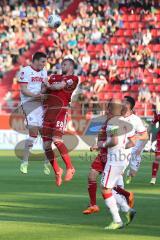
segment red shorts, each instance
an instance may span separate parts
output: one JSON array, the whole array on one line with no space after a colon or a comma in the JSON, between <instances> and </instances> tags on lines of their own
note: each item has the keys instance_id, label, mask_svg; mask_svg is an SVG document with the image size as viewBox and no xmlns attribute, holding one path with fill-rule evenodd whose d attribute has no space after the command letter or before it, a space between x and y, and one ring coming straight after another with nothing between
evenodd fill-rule
<instances>
[{"instance_id":1,"label":"red shorts","mask_svg":"<svg viewBox=\"0 0 160 240\"><path fill-rule=\"evenodd\" d=\"M101 173L102 173L106 164L107 160L107 153L102 153L100 152L92 163L91 166L91 168Z\"/></svg>"},{"instance_id":2,"label":"red shorts","mask_svg":"<svg viewBox=\"0 0 160 240\"><path fill-rule=\"evenodd\" d=\"M64 130L66 126L67 114L67 109L62 108L50 113L51 109L46 111L45 113L45 117L44 117L42 133L43 135L43 141L45 141L52 140L54 136L55 137L62 137L64 133Z\"/></svg>"}]
</instances>

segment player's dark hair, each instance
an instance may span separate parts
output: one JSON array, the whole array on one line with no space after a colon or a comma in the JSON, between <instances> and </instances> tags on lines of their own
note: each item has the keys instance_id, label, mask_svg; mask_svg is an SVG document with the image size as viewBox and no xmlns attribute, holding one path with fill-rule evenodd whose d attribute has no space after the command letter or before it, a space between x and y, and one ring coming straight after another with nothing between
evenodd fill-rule
<instances>
[{"instance_id":1,"label":"player's dark hair","mask_svg":"<svg viewBox=\"0 0 160 240\"><path fill-rule=\"evenodd\" d=\"M129 102L131 109L132 110L133 109L135 105L135 101L134 98L133 98L130 96L126 96L124 97L127 101L128 102Z\"/></svg>"},{"instance_id":2,"label":"player's dark hair","mask_svg":"<svg viewBox=\"0 0 160 240\"><path fill-rule=\"evenodd\" d=\"M35 60L39 60L41 58L47 58L47 55L45 53L41 52L37 52L33 55L32 59L33 63Z\"/></svg>"},{"instance_id":3,"label":"player's dark hair","mask_svg":"<svg viewBox=\"0 0 160 240\"><path fill-rule=\"evenodd\" d=\"M75 65L76 65L74 60L71 58L65 58L63 61L63 62L68 61L72 64L75 69Z\"/></svg>"}]
</instances>

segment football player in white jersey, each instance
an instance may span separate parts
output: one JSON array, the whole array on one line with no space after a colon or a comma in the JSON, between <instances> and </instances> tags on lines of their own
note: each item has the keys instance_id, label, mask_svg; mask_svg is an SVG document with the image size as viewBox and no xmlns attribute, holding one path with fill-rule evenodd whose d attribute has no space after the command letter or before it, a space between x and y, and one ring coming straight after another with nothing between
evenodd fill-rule
<instances>
[{"instance_id":1,"label":"football player in white jersey","mask_svg":"<svg viewBox=\"0 0 160 240\"><path fill-rule=\"evenodd\" d=\"M120 216L118 206L114 195L112 190L117 184L117 182L123 173L126 167L128 159L128 154L126 151L126 149L133 147L135 143L135 132L133 129L132 125L125 121L124 117L121 116L122 106L121 100L116 99L112 99L108 106L108 112L110 112L110 116L112 116L108 122L107 129L107 138L106 142L98 143L103 145L103 147L107 147L108 151L107 156L107 162L104 170L102 174L101 183L101 190L103 198L104 198L105 204L109 209L111 213L113 218L113 222L108 226L104 229L110 229L115 230L123 227L124 225ZM128 216L128 220L127 225L132 221L135 214L135 210L126 205L124 211ZM117 132L115 130L117 126Z\"/></svg>"},{"instance_id":2,"label":"football player in white jersey","mask_svg":"<svg viewBox=\"0 0 160 240\"><path fill-rule=\"evenodd\" d=\"M20 167L20 171L25 174L27 173L28 165L28 161L30 150L32 147L38 135L39 131L42 126L43 114L43 110L41 102L43 99L44 95L41 94L41 91L42 83L46 81L47 77L47 71L44 69L46 62L47 57L45 53L41 52L36 52L33 56L31 65L24 67L20 72L19 79L21 104L25 117L26 124L29 132L29 137L25 140L25 144L24 148L23 157ZM49 174L49 163L45 162L44 167L44 172Z\"/></svg>"},{"instance_id":3,"label":"football player in white jersey","mask_svg":"<svg viewBox=\"0 0 160 240\"><path fill-rule=\"evenodd\" d=\"M132 124L133 128L134 129L139 140L138 139L134 147L132 148L131 153L131 157L129 165L129 169L127 173L126 184L129 184L134 176L135 176L140 166L140 164L142 160L141 155L146 144L148 140L148 135L147 130L141 118L134 114L133 110L135 105L135 100L130 96L125 96L123 102L123 103L125 107L125 113L122 115L126 118L124 119L131 124Z\"/></svg>"}]
</instances>

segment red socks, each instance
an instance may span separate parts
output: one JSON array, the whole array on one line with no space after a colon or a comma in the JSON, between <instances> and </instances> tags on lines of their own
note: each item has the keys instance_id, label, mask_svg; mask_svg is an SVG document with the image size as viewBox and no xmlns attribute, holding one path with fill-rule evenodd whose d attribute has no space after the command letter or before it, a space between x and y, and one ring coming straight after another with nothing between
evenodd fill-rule
<instances>
[{"instance_id":1,"label":"red socks","mask_svg":"<svg viewBox=\"0 0 160 240\"><path fill-rule=\"evenodd\" d=\"M158 161L154 161L152 165L152 178L156 178L157 177L157 173L159 168L159 162Z\"/></svg>"},{"instance_id":2,"label":"red socks","mask_svg":"<svg viewBox=\"0 0 160 240\"><path fill-rule=\"evenodd\" d=\"M130 192L129 192L122 188L118 186L114 188L115 191L120 194L126 197L127 199L130 195Z\"/></svg>"},{"instance_id":3,"label":"red socks","mask_svg":"<svg viewBox=\"0 0 160 240\"><path fill-rule=\"evenodd\" d=\"M57 173L59 171L59 167L57 161L55 157L55 155L52 149L50 148L51 149L46 149L45 152L47 159L49 160L52 167L55 173Z\"/></svg>"},{"instance_id":4,"label":"red socks","mask_svg":"<svg viewBox=\"0 0 160 240\"><path fill-rule=\"evenodd\" d=\"M67 169L72 168L73 168L70 157L68 154L68 150L63 142L58 141L53 143L55 144L55 145L60 153L63 160L65 164Z\"/></svg>"},{"instance_id":5,"label":"red socks","mask_svg":"<svg viewBox=\"0 0 160 240\"><path fill-rule=\"evenodd\" d=\"M88 184L88 189L90 200L90 204L91 206L96 205L96 198L97 184L95 181L90 181L89 179Z\"/></svg>"}]
</instances>

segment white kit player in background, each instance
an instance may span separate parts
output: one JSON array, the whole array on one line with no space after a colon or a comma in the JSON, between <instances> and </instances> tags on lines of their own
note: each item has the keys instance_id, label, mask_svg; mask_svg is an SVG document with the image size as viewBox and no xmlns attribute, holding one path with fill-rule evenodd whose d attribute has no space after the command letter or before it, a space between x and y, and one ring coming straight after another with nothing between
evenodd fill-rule
<instances>
[{"instance_id":1,"label":"white kit player in background","mask_svg":"<svg viewBox=\"0 0 160 240\"><path fill-rule=\"evenodd\" d=\"M46 63L46 59L47 57L45 53L41 52L36 52L33 56L31 65L29 66L24 67L21 71L19 76L20 92L21 104L23 111L25 115L25 121L29 132L29 136L28 137L25 141L25 143L22 160L20 167L20 171L25 174L27 173L28 167L28 160L30 152L31 147L32 148L35 141L38 136L40 130L42 126L43 114L43 110L41 101L43 100L44 95L41 94L41 91L42 83L46 81L47 77L47 72L44 68ZM44 167L44 172L49 175L49 164L47 160L45 160Z\"/></svg>"},{"instance_id":2,"label":"white kit player in background","mask_svg":"<svg viewBox=\"0 0 160 240\"><path fill-rule=\"evenodd\" d=\"M113 193L113 189L117 184L117 182L124 172L126 168L128 159L128 153L126 149L133 147L135 143L135 132L132 127L132 125L125 121L124 117L121 116L122 109L122 105L121 100L116 99L112 99L108 105L108 112L110 115L107 125L107 140L99 144L103 144L98 147L106 147L108 151L107 156L107 161L104 170L102 174L101 183L101 190L103 198L104 198L105 204L109 209L111 213L113 218L113 222L108 226L104 229L114 229L112 230L118 229L124 227L124 225L120 216L119 211L118 204L117 204L115 195ZM136 213L135 209L130 208L126 202L121 199L123 201L118 203L121 205L122 209L126 214L127 219L126 224L127 225L132 221ZM116 131L116 125L118 129ZM113 132L112 130L113 127Z\"/></svg>"},{"instance_id":3,"label":"white kit player in background","mask_svg":"<svg viewBox=\"0 0 160 240\"><path fill-rule=\"evenodd\" d=\"M129 184L138 171L142 160L141 155L146 144L148 140L148 135L146 127L145 127L143 122L140 117L139 117L133 113L133 109L135 105L135 101L132 97L128 96L125 96L123 102L125 108L123 116L126 118L124 119L132 125L139 140L137 140L135 146L132 148L131 153L131 158L129 164L129 170L127 171L126 184Z\"/></svg>"}]
</instances>

